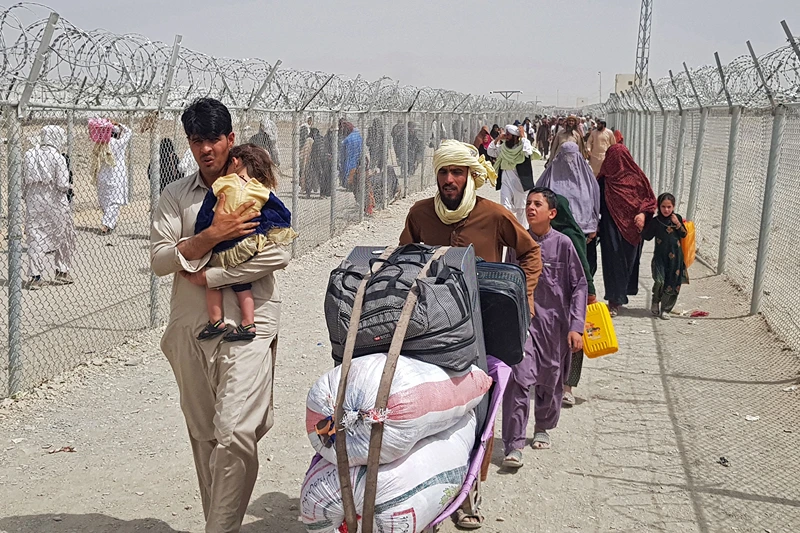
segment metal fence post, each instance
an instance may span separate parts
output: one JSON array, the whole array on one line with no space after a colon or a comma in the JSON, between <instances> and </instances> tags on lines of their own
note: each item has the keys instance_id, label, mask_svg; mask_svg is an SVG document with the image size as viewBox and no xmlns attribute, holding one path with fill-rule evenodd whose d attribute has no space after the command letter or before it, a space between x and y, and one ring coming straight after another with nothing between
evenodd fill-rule
<instances>
[{"instance_id":1,"label":"metal fence post","mask_svg":"<svg viewBox=\"0 0 800 533\"><path fill-rule=\"evenodd\" d=\"M786 115L786 108L781 105L774 110L773 124L762 210L761 221L751 304L750 314L753 315L759 312L763 291L764 279L766 271L774 199L781 148L783 138Z\"/></svg>"},{"instance_id":2,"label":"metal fence post","mask_svg":"<svg viewBox=\"0 0 800 533\"><path fill-rule=\"evenodd\" d=\"M300 164L299 149L299 139L300 119L301 115L299 111L293 111L291 117L292 131L291 136L292 170L293 168L292 183L292 196L291 207L292 224L296 232L300 233L301 229L298 224L299 220L300 188L300 183L299 168ZM296 243L297 239L292 240L292 257L296 257ZM324 191L324 186L320 185L321 191ZM323 180L325 174L323 171Z\"/></svg>"},{"instance_id":3,"label":"metal fence post","mask_svg":"<svg viewBox=\"0 0 800 533\"><path fill-rule=\"evenodd\" d=\"M18 108L6 108L8 144L7 167L8 173L8 330L8 395L13 395L21 389L23 380L22 313L23 299L22 294L23 274L22 270L23 236L23 227L22 186L23 182L22 151L22 130L18 115Z\"/></svg>"},{"instance_id":4,"label":"metal fence post","mask_svg":"<svg viewBox=\"0 0 800 533\"><path fill-rule=\"evenodd\" d=\"M658 179L658 193L664 192L667 176L666 177L668 159L667 154L667 147L669 127L670 127L671 116L670 112L662 111L662 127L661 148Z\"/></svg>"},{"instance_id":5,"label":"metal fence post","mask_svg":"<svg viewBox=\"0 0 800 533\"><path fill-rule=\"evenodd\" d=\"M129 202L132 202L135 196L135 187L133 162L134 148L134 141L133 137L126 147L126 152L125 159L126 157L127 174L128 196ZM133 132L134 115L133 112L126 112L126 121ZM157 130L157 120L153 128Z\"/></svg>"},{"instance_id":6,"label":"metal fence post","mask_svg":"<svg viewBox=\"0 0 800 533\"><path fill-rule=\"evenodd\" d=\"M175 35L173 47L155 117L150 134L150 168L151 172L149 176L149 206L151 223L158 207L160 192L160 151L159 128L160 114L167 103L179 55L182 37L181 35ZM150 327L157 327L160 323L160 280L151 269L149 286L150 298ZM129 179L129 191L133 190L132 186L133 180ZM129 143L130 152L132 156L131 143ZM133 165L129 164L129 171Z\"/></svg>"},{"instance_id":7,"label":"metal fence post","mask_svg":"<svg viewBox=\"0 0 800 533\"><path fill-rule=\"evenodd\" d=\"M653 148L654 150L654 113L648 110L647 115L647 129L645 137L646 157L646 163L648 171L648 177L649 177L655 174L654 165Z\"/></svg>"},{"instance_id":8,"label":"metal fence post","mask_svg":"<svg viewBox=\"0 0 800 533\"><path fill-rule=\"evenodd\" d=\"M403 155L403 159L401 162L401 169L403 176L403 198L406 198L408 193L409 171L410 171L409 164L409 130L410 112L405 113L400 115L404 120L405 123L403 129L404 134L401 145L401 152Z\"/></svg>"},{"instance_id":9,"label":"metal fence post","mask_svg":"<svg viewBox=\"0 0 800 533\"><path fill-rule=\"evenodd\" d=\"M384 165L382 179L383 182L382 191L381 209L386 209L389 203L388 197L389 193L388 186L388 170L390 163L390 154L391 144L390 140L391 128L390 124L392 116L391 111L385 111L383 123L384 131Z\"/></svg>"},{"instance_id":10,"label":"metal fence post","mask_svg":"<svg viewBox=\"0 0 800 533\"><path fill-rule=\"evenodd\" d=\"M427 133L427 127L429 120L428 114L423 111L421 121L421 128L422 150L422 158L420 164L420 190L425 190L425 169L426 153L429 141Z\"/></svg>"},{"instance_id":11,"label":"metal fence post","mask_svg":"<svg viewBox=\"0 0 800 533\"><path fill-rule=\"evenodd\" d=\"M672 192L676 198L676 203L680 204L682 188L682 180L684 156L684 148L687 123L687 113L681 109L680 114L680 126L677 147L675 166L673 175Z\"/></svg>"},{"instance_id":12,"label":"metal fence post","mask_svg":"<svg viewBox=\"0 0 800 533\"><path fill-rule=\"evenodd\" d=\"M726 269L727 247L729 238L731 221L731 210L733 195L733 189L736 164L736 151L741 120L742 109L739 105L732 108L725 180L720 237L717 272L721 274L725 273Z\"/></svg>"},{"instance_id":13,"label":"metal fence post","mask_svg":"<svg viewBox=\"0 0 800 533\"><path fill-rule=\"evenodd\" d=\"M366 128L366 113L362 113L359 118L359 128L361 135L361 149L359 161L356 173L358 177L355 184L358 188L357 195L357 206L359 210L358 219L359 223L363 221L366 207L366 181L368 177L368 169L366 169L366 137L367 133Z\"/></svg>"},{"instance_id":14,"label":"metal fence post","mask_svg":"<svg viewBox=\"0 0 800 533\"><path fill-rule=\"evenodd\" d=\"M333 237L336 233L336 214L337 194L340 183L339 168L340 164L339 159L341 139L339 137L339 125L340 115L338 112L333 114L333 123L331 127L333 128L333 144L331 166L331 173L333 182L331 188L330 227L330 236Z\"/></svg>"},{"instance_id":15,"label":"metal fence post","mask_svg":"<svg viewBox=\"0 0 800 533\"><path fill-rule=\"evenodd\" d=\"M705 107L701 110L701 115L696 147L691 180L688 204L686 211L687 218L694 221L697 200L697 196L699 191L699 184L702 167L702 161L704 146L704 140L709 112L709 108Z\"/></svg>"}]
</instances>

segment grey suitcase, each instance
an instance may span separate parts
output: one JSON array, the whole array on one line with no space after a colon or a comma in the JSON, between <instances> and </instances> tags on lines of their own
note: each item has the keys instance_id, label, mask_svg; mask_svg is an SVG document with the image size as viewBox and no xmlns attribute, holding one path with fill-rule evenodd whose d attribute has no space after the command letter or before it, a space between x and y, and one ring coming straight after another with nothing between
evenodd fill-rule
<instances>
[{"instance_id":1,"label":"grey suitcase","mask_svg":"<svg viewBox=\"0 0 800 533\"><path fill-rule=\"evenodd\" d=\"M471 246L467 248L451 248L438 260L433 263L428 277L419 280L420 294L400 354L460 372L474 363L485 370L485 351L474 250ZM342 359L355 294L364 275L375 265L376 270L370 279L365 292L363 309L354 351L354 357L388 351L396 324L409 289L422 267L438 248L419 244L400 246L383 262L379 258L385 249L381 247L355 247L338 268L331 272L325 300L325 313L332 349L333 358L338 364Z\"/></svg>"}]
</instances>

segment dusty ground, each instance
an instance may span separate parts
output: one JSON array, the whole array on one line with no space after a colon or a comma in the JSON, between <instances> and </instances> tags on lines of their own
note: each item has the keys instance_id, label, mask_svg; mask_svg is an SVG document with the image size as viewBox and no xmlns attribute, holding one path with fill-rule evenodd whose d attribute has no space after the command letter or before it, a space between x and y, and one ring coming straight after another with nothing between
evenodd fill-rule
<instances>
[{"instance_id":1,"label":"dusty ground","mask_svg":"<svg viewBox=\"0 0 800 533\"><path fill-rule=\"evenodd\" d=\"M568 531L791 532L800 530L800 390L784 391L798 381L799 359L773 337L759 317L746 317L745 297L698 264L692 268L693 283L683 292L678 308L710 310L711 317L694 321L682 316L667 322L656 321L643 309L649 283L649 258L643 261L642 292L615 322L622 347L618 354L586 362L578 395L580 404L564 412L550 451L525 450L526 465L516 475L501 471L497 454L485 490L486 532ZM172 373L158 349L159 332L150 332L49 383L14 404L0 408L0 532L38 533L146 531L160 533L202 531L202 516L193 466ZM277 424L260 445L262 468L243 532L305 531L297 520L299 487L312 453L304 431L304 400L310 384L331 365L321 305L328 273L354 245L396 243L411 197L294 262L279 278L285 301L275 395ZM47 453L71 445L76 452ZM730 462L728 468L717 463L722 455ZM446 522L443 531L456 530Z\"/></svg>"}]
</instances>

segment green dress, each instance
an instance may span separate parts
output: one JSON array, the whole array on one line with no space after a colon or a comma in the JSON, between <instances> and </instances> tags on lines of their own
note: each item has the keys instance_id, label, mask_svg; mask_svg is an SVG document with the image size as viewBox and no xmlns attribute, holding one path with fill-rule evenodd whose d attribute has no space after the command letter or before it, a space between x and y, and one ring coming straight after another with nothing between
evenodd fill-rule
<instances>
[{"instance_id":1,"label":"green dress","mask_svg":"<svg viewBox=\"0 0 800 533\"><path fill-rule=\"evenodd\" d=\"M568 199L561 195L556 194L557 202L557 215L551 222L551 228L569 237L575 248L584 270L587 281L589 295L595 296L596 292L593 278L587 258L587 251L586 236L575 220L571 212ZM570 368L570 373L564 385L572 387L577 387L581 378L584 353L582 350L572 354L572 360Z\"/></svg>"},{"instance_id":2,"label":"green dress","mask_svg":"<svg viewBox=\"0 0 800 533\"><path fill-rule=\"evenodd\" d=\"M650 220L642 233L644 240L655 240L654 254L651 266L654 283L652 293L652 301L653 305L659 304L662 313L669 313L674 308L682 285L689 283L688 273L684 262L680 239L686 236L687 232L681 216L676 214L681 225L677 228L669 219L658 215Z\"/></svg>"}]
</instances>

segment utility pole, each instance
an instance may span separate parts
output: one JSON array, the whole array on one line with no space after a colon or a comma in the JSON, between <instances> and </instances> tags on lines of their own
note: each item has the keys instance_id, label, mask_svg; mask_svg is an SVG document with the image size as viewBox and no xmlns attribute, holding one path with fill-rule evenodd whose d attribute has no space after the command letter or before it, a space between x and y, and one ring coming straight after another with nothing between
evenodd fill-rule
<instances>
[{"instance_id":1,"label":"utility pole","mask_svg":"<svg viewBox=\"0 0 800 533\"><path fill-rule=\"evenodd\" d=\"M599 103L602 103L602 72L600 71L598 71L599 81Z\"/></svg>"},{"instance_id":2,"label":"utility pole","mask_svg":"<svg viewBox=\"0 0 800 533\"><path fill-rule=\"evenodd\" d=\"M652 20L653 0L642 0L639 25L635 72L634 77L634 85L637 86L644 84L648 78L651 31Z\"/></svg>"}]
</instances>

